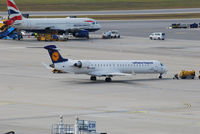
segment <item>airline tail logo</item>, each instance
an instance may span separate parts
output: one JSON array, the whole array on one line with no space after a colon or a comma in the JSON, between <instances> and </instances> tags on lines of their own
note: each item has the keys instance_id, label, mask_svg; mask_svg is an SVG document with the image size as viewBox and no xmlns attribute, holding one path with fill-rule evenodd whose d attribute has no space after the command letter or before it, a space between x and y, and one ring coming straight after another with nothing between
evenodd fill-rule
<instances>
[{"instance_id":1,"label":"airline tail logo","mask_svg":"<svg viewBox=\"0 0 200 134\"><path fill-rule=\"evenodd\" d=\"M9 20L5 22L7 25L11 25L17 20L22 20L22 16L14 1L15 0L7 0L7 5L9 17Z\"/></svg>"},{"instance_id":2,"label":"airline tail logo","mask_svg":"<svg viewBox=\"0 0 200 134\"><path fill-rule=\"evenodd\" d=\"M52 59L55 63L56 62L59 60L59 53L56 51L52 53Z\"/></svg>"}]
</instances>

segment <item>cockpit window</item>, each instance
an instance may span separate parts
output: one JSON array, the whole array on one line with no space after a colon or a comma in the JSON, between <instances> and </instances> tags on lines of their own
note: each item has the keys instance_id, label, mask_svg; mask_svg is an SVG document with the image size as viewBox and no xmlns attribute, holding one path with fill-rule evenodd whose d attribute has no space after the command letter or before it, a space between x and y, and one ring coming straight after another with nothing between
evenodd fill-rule
<instances>
[{"instance_id":1,"label":"cockpit window","mask_svg":"<svg viewBox=\"0 0 200 134\"><path fill-rule=\"evenodd\" d=\"M96 22L91 23L94 24L98 24L98 22L94 21Z\"/></svg>"},{"instance_id":2,"label":"cockpit window","mask_svg":"<svg viewBox=\"0 0 200 134\"><path fill-rule=\"evenodd\" d=\"M165 66L161 63L160 64L161 66Z\"/></svg>"}]
</instances>

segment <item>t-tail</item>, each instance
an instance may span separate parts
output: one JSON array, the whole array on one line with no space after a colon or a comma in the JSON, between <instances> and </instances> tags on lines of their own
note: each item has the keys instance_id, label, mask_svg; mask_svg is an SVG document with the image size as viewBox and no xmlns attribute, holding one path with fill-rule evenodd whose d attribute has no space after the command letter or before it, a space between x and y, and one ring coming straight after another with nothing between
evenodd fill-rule
<instances>
[{"instance_id":1,"label":"t-tail","mask_svg":"<svg viewBox=\"0 0 200 134\"><path fill-rule=\"evenodd\" d=\"M3 22L7 25L11 25L17 20L23 20L24 19L21 13L15 3L14 0L7 0L7 6L8 10L9 20Z\"/></svg>"},{"instance_id":2,"label":"t-tail","mask_svg":"<svg viewBox=\"0 0 200 134\"><path fill-rule=\"evenodd\" d=\"M53 63L58 63L68 61L68 59L63 58L59 52L56 46L54 45L50 45L43 47L48 50L50 57Z\"/></svg>"}]
</instances>

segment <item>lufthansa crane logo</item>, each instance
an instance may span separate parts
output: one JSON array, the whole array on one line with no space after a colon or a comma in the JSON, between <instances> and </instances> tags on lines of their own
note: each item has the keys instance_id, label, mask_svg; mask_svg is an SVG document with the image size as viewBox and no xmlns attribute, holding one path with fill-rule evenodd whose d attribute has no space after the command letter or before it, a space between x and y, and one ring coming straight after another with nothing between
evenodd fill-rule
<instances>
[{"instance_id":1,"label":"lufthansa crane logo","mask_svg":"<svg viewBox=\"0 0 200 134\"><path fill-rule=\"evenodd\" d=\"M53 51L52 56L53 61L58 61L59 57L59 56L58 52L54 52Z\"/></svg>"}]
</instances>

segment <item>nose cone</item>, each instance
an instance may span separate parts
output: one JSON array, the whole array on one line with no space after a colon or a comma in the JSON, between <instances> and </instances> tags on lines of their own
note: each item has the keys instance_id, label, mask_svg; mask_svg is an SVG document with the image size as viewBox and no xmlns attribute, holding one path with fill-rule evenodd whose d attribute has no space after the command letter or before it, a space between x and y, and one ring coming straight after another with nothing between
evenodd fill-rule
<instances>
[{"instance_id":1,"label":"nose cone","mask_svg":"<svg viewBox=\"0 0 200 134\"><path fill-rule=\"evenodd\" d=\"M97 26L100 30L101 26L100 23L99 25L98 23Z\"/></svg>"},{"instance_id":2,"label":"nose cone","mask_svg":"<svg viewBox=\"0 0 200 134\"><path fill-rule=\"evenodd\" d=\"M166 73L168 72L166 71L168 71L166 66L163 67L163 72Z\"/></svg>"},{"instance_id":3,"label":"nose cone","mask_svg":"<svg viewBox=\"0 0 200 134\"><path fill-rule=\"evenodd\" d=\"M102 27L101 26L98 22L98 24L95 24L94 27L97 31L98 30Z\"/></svg>"}]
</instances>

